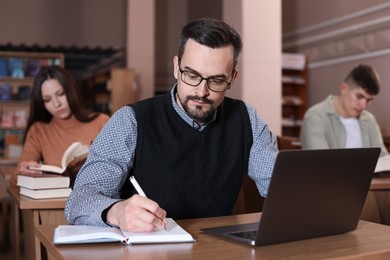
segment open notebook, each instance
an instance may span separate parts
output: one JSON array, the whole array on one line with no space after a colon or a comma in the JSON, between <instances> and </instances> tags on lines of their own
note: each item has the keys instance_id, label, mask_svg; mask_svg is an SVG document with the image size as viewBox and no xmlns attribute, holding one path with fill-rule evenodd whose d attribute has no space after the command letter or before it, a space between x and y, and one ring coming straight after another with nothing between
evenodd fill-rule
<instances>
[{"instance_id":1,"label":"open notebook","mask_svg":"<svg viewBox=\"0 0 390 260\"><path fill-rule=\"evenodd\" d=\"M161 243L172 243L195 242L197 241L186 231L181 227L171 218L166 218L166 229L152 232L143 233L127 232L114 227L102 227L82 225L59 225L55 230L53 240L53 244L67 244L90 243L115 242L119 241L125 244L138 244Z\"/></svg>"}]
</instances>

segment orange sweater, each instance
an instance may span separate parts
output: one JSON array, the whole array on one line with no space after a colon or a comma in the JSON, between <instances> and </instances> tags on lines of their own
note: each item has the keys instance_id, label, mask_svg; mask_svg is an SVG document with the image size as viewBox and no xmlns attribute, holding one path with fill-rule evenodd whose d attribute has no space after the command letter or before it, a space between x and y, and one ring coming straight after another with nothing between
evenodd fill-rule
<instances>
[{"instance_id":1,"label":"orange sweater","mask_svg":"<svg viewBox=\"0 0 390 260\"><path fill-rule=\"evenodd\" d=\"M39 162L41 161L46 164L61 166L61 158L66 149L74 142L80 142L83 144L90 145L109 118L106 114L101 114L94 120L87 123L83 123L79 121L74 117L65 120L56 118L54 118L48 123L37 122L33 124L28 133L19 162L26 161L34 161Z\"/></svg>"}]
</instances>

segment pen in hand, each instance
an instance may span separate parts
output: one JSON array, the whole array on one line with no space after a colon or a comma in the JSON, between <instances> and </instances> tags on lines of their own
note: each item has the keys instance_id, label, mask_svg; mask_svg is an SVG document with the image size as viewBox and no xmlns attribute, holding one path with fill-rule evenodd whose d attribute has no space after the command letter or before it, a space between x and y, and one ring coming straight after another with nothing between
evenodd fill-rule
<instances>
[{"instance_id":1,"label":"pen in hand","mask_svg":"<svg viewBox=\"0 0 390 260\"><path fill-rule=\"evenodd\" d=\"M132 184L136 190L139 195L145 197L146 197L146 195L138 183L134 176L130 176L130 180ZM165 223L165 222L166 221L162 220L164 224L164 229L167 230Z\"/></svg>"},{"instance_id":2,"label":"pen in hand","mask_svg":"<svg viewBox=\"0 0 390 260\"><path fill-rule=\"evenodd\" d=\"M134 176L130 176L130 180L132 184L136 190L139 195L145 197L146 197L146 195L136 180Z\"/></svg>"}]
</instances>

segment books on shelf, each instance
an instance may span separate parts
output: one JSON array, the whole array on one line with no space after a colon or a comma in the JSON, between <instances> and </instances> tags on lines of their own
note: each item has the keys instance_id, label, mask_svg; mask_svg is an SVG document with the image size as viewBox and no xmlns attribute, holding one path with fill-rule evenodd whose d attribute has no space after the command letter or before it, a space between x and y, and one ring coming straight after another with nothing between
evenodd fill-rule
<instances>
[{"instance_id":1,"label":"books on shelf","mask_svg":"<svg viewBox=\"0 0 390 260\"><path fill-rule=\"evenodd\" d=\"M7 54L12 52L4 51L6 52L2 52L0 59L0 77L11 77L16 78L35 77L40 68L50 65L57 65L61 66L62 61L60 55L56 53L54 53L48 57L39 53L35 53L36 55L31 56L32 52L21 52L20 54L10 55Z\"/></svg>"},{"instance_id":2,"label":"books on shelf","mask_svg":"<svg viewBox=\"0 0 390 260\"><path fill-rule=\"evenodd\" d=\"M69 196L71 192L71 188L67 188L49 189L29 189L24 187L20 187L20 194L29 197L33 199L41 199L60 198L64 198L69 197Z\"/></svg>"},{"instance_id":3,"label":"books on shelf","mask_svg":"<svg viewBox=\"0 0 390 260\"><path fill-rule=\"evenodd\" d=\"M22 58L18 58L14 57L16 58L10 58L9 61L9 66L11 77L16 78L24 78L25 76L24 70L25 64L25 60Z\"/></svg>"},{"instance_id":4,"label":"books on shelf","mask_svg":"<svg viewBox=\"0 0 390 260\"><path fill-rule=\"evenodd\" d=\"M0 158L8 160L12 159L14 161L18 159L18 151L22 149L21 139L23 135L23 130L19 130L4 128L0 125Z\"/></svg>"},{"instance_id":5,"label":"books on shelf","mask_svg":"<svg viewBox=\"0 0 390 260\"><path fill-rule=\"evenodd\" d=\"M12 100L12 86L10 84L4 83L0 83L0 100L3 101L7 101Z\"/></svg>"},{"instance_id":6,"label":"books on shelf","mask_svg":"<svg viewBox=\"0 0 390 260\"><path fill-rule=\"evenodd\" d=\"M127 232L114 227L101 227L82 225L61 225L56 228L54 232L53 243L56 244L67 244L90 243L115 242L118 241L127 244L138 244L161 243L170 243L193 242L197 241L186 231L181 227L171 218L166 218L166 229L152 232L141 233Z\"/></svg>"},{"instance_id":7,"label":"books on shelf","mask_svg":"<svg viewBox=\"0 0 390 260\"><path fill-rule=\"evenodd\" d=\"M298 96L294 95L283 95L282 100L282 104L285 105L293 105L298 106L303 104L303 103L302 99Z\"/></svg>"},{"instance_id":8,"label":"books on shelf","mask_svg":"<svg viewBox=\"0 0 390 260\"><path fill-rule=\"evenodd\" d=\"M306 64L306 59L304 54L296 53L283 53L282 56L282 68L285 69L298 70L302 70L305 68Z\"/></svg>"},{"instance_id":9,"label":"books on shelf","mask_svg":"<svg viewBox=\"0 0 390 260\"><path fill-rule=\"evenodd\" d=\"M41 66L40 61L40 59L29 59L27 62L27 64L25 74L28 77L35 77L39 70Z\"/></svg>"},{"instance_id":10,"label":"books on shelf","mask_svg":"<svg viewBox=\"0 0 390 260\"><path fill-rule=\"evenodd\" d=\"M294 118L282 118L282 126L285 127L297 127L302 125L303 120L298 119Z\"/></svg>"},{"instance_id":11,"label":"books on shelf","mask_svg":"<svg viewBox=\"0 0 390 260\"><path fill-rule=\"evenodd\" d=\"M7 77L8 75L8 59L2 58L0 56L0 77Z\"/></svg>"},{"instance_id":12,"label":"books on shelf","mask_svg":"<svg viewBox=\"0 0 390 260\"><path fill-rule=\"evenodd\" d=\"M14 126L14 112L13 110L3 109L1 112L1 126L5 128L10 128Z\"/></svg>"},{"instance_id":13,"label":"books on shelf","mask_svg":"<svg viewBox=\"0 0 390 260\"><path fill-rule=\"evenodd\" d=\"M13 121L14 127L16 127L25 128L27 124L27 120L28 114L27 116L27 111L23 109L19 109L14 111L14 117L13 115L14 123Z\"/></svg>"},{"instance_id":14,"label":"books on shelf","mask_svg":"<svg viewBox=\"0 0 390 260\"><path fill-rule=\"evenodd\" d=\"M84 163L85 160L88 154L89 147L86 145L84 145L79 142L74 142L67 148L62 157L61 163L61 167L50 165L43 164L38 167L30 167L30 169L39 170L46 172L50 172L54 173L63 174L67 169L68 168L72 168L76 167L81 168L80 163Z\"/></svg>"},{"instance_id":15,"label":"books on shelf","mask_svg":"<svg viewBox=\"0 0 390 260\"><path fill-rule=\"evenodd\" d=\"M294 75L295 76L291 76L283 75L282 78L282 82L288 84L288 83L297 84L305 84L306 82L306 80L300 76Z\"/></svg>"},{"instance_id":16,"label":"books on shelf","mask_svg":"<svg viewBox=\"0 0 390 260\"><path fill-rule=\"evenodd\" d=\"M31 175L18 175L17 186L18 186L30 189L45 189L64 188L68 188L70 185L70 178L71 177L54 174L45 174L47 173L40 175L29 176Z\"/></svg>"},{"instance_id":17,"label":"books on shelf","mask_svg":"<svg viewBox=\"0 0 390 260\"><path fill-rule=\"evenodd\" d=\"M2 108L0 117L1 117L0 123L2 128L16 128L14 127L21 128L25 128L27 124L27 116L28 118L27 111L24 109L19 109L15 110L11 109L3 109Z\"/></svg>"},{"instance_id":18,"label":"books on shelf","mask_svg":"<svg viewBox=\"0 0 390 260\"><path fill-rule=\"evenodd\" d=\"M18 131L6 131L4 135L4 154L6 159L15 159L19 158L22 150L22 143L21 139L22 137L21 133L18 133Z\"/></svg>"},{"instance_id":19,"label":"books on shelf","mask_svg":"<svg viewBox=\"0 0 390 260\"><path fill-rule=\"evenodd\" d=\"M18 88L17 93L17 97L16 95L17 100L24 101L28 101L30 98L31 86L27 85L20 85Z\"/></svg>"}]
</instances>

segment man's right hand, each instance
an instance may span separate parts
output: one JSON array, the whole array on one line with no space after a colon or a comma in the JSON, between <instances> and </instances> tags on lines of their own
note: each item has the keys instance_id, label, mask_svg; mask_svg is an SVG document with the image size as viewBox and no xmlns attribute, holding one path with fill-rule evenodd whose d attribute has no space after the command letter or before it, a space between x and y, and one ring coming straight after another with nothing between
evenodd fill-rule
<instances>
[{"instance_id":1,"label":"man's right hand","mask_svg":"<svg viewBox=\"0 0 390 260\"><path fill-rule=\"evenodd\" d=\"M149 232L162 229L165 227L165 223L166 211L160 207L156 202L145 197L136 194L128 199L114 204L108 212L107 215L107 221L112 224L121 227L119 228L126 231L137 232Z\"/></svg>"}]
</instances>

